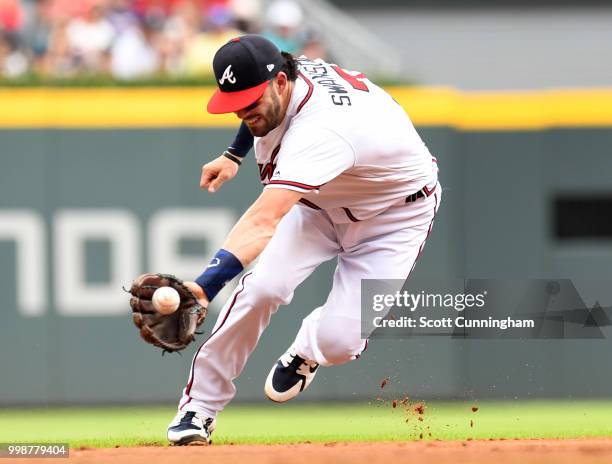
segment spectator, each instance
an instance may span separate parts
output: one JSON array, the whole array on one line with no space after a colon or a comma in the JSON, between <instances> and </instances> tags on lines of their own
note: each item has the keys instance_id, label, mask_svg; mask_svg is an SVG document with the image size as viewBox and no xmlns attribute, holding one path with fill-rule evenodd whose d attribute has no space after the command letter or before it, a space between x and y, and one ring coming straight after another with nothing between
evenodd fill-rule
<instances>
[{"instance_id":1,"label":"spectator","mask_svg":"<svg viewBox=\"0 0 612 464\"><path fill-rule=\"evenodd\" d=\"M28 71L28 61L27 57L19 48L15 36L4 33L0 33L0 75L3 77L13 78L18 77L24 74Z\"/></svg>"},{"instance_id":2,"label":"spectator","mask_svg":"<svg viewBox=\"0 0 612 464\"><path fill-rule=\"evenodd\" d=\"M116 35L121 34L129 29L133 28L134 26L139 27L139 17L132 8L132 4L131 0L110 0L108 9L106 14L106 18L114 28Z\"/></svg>"},{"instance_id":3,"label":"spectator","mask_svg":"<svg viewBox=\"0 0 612 464\"><path fill-rule=\"evenodd\" d=\"M188 75L212 75L212 62L214 55L218 49L232 38L240 35L240 31L233 28L233 18L230 11L227 7L220 5L215 5L209 10L209 14L206 22L208 27L205 31L201 31L190 38L185 49L185 70Z\"/></svg>"},{"instance_id":4,"label":"spectator","mask_svg":"<svg viewBox=\"0 0 612 464\"><path fill-rule=\"evenodd\" d=\"M22 35L25 45L27 46L34 71L39 73L43 71L42 64L44 57L48 51L48 45L51 25L46 16L46 6L44 1L30 0L24 3L24 7L26 15Z\"/></svg>"},{"instance_id":5,"label":"spectator","mask_svg":"<svg viewBox=\"0 0 612 464\"><path fill-rule=\"evenodd\" d=\"M28 57L21 49L20 45L21 39L21 34L25 20L25 11L20 0L0 0L0 75L4 77L12 78L20 76L24 74L28 71Z\"/></svg>"},{"instance_id":6,"label":"spectator","mask_svg":"<svg viewBox=\"0 0 612 464\"><path fill-rule=\"evenodd\" d=\"M0 28L1 40L0 75L15 76L32 71L36 73L58 77L71 77L83 74L108 74L120 79L131 79L155 74L170 75L210 76L213 53L229 39L244 33L260 33L262 4L270 4L265 13L266 35L280 48L296 54L303 52L312 58L325 56L319 34L308 33L301 8L295 0L275 0L271 2L259 0L0 0Z\"/></svg>"},{"instance_id":7,"label":"spectator","mask_svg":"<svg viewBox=\"0 0 612 464\"><path fill-rule=\"evenodd\" d=\"M53 23L49 34L47 52L43 58L40 66L44 75L59 77L68 77L75 74L75 66L71 58L66 31L66 21L58 21Z\"/></svg>"},{"instance_id":8,"label":"spectator","mask_svg":"<svg viewBox=\"0 0 612 464\"><path fill-rule=\"evenodd\" d=\"M304 44L302 35L303 17L303 13L299 5L291 0L277 0L268 7L266 15L266 21L269 28L262 34L275 44L280 49L298 56Z\"/></svg>"},{"instance_id":9,"label":"spectator","mask_svg":"<svg viewBox=\"0 0 612 464\"><path fill-rule=\"evenodd\" d=\"M54 25L65 23L69 20L76 18L85 14L90 6L91 0L42 0L44 15L47 21Z\"/></svg>"},{"instance_id":10,"label":"spectator","mask_svg":"<svg viewBox=\"0 0 612 464\"><path fill-rule=\"evenodd\" d=\"M24 10L20 0L0 0L0 31L12 35L16 35L22 28L24 21Z\"/></svg>"},{"instance_id":11,"label":"spectator","mask_svg":"<svg viewBox=\"0 0 612 464\"><path fill-rule=\"evenodd\" d=\"M232 0L227 4L235 20L235 25L238 30L248 33L255 33L259 32L259 20L261 8L260 0Z\"/></svg>"},{"instance_id":12,"label":"spectator","mask_svg":"<svg viewBox=\"0 0 612 464\"><path fill-rule=\"evenodd\" d=\"M151 15L167 17L171 15L176 8L178 4L184 3L185 0L130 0L132 10L142 19Z\"/></svg>"},{"instance_id":13,"label":"spectator","mask_svg":"<svg viewBox=\"0 0 612 464\"><path fill-rule=\"evenodd\" d=\"M70 20L66 28L66 36L70 53L76 65L77 71L84 71L90 73L107 73L109 69L109 53L115 33L112 26L105 16L105 11L101 3L91 5L83 16Z\"/></svg>"},{"instance_id":14,"label":"spectator","mask_svg":"<svg viewBox=\"0 0 612 464\"><path fill-rule=\"evenodd\" d=\"M152 18L148 21L143 22L142 25L135 23L120 32L111 49L111 70L113 77L121 79L132 79L149 75L153 75L159 71L161 64L160 56L157 45L161 28L161 23Z\"/></svg>"},{"instance_id":15,"label":"spectator","mask_svg":"<svg viewBox=\"0 0 612 464\"><path fill-rule=\"evenodd\" d=\"M184 55L188 42L199 32L201 21L201 12L195 1L184 0L184 1L176 3L172 9L172 14L166 19L163 32L160 50L163 58L163 70L171 75L183 74L185 70Z\"/></svg>"},{"instance_id":16,"label":"spectator","mask_svg":"<svg viewBox=\"0 0 612 464\"><path fill-rule=\"evenodd\" d=\"M319 30L313 27L309 27L305 29L304 38L304 43L302 48L301 53L311 59L315 59L319 58L325 60L323 61L328 61L328 55L326 50L323 44L322 36Z\"/></svg>"}]
</instances>

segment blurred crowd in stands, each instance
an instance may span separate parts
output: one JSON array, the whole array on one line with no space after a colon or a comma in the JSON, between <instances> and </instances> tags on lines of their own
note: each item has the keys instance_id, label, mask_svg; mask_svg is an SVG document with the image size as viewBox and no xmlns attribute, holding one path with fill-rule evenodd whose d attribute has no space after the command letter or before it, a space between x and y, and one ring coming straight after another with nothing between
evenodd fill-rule
<instances>
[{"instance_id":1,"label":"blurred crowd in stands","mask_svg":"<svg viewBox=\"0 0 612 464\"><path fill-rule=\"evenodd\" d=\"M319 32L305 22L303 9L293 0L0 0L0 77L11 78L32 74L53 77L67 77L97 75L111 76L117 79L132 79L159 75L204 77L212 75L212 59L216 50L231 38L244 33L261 33L270 39L281 49L297 55L304 54L312 58L326 58Z\"/></svg>"}]
</instances>

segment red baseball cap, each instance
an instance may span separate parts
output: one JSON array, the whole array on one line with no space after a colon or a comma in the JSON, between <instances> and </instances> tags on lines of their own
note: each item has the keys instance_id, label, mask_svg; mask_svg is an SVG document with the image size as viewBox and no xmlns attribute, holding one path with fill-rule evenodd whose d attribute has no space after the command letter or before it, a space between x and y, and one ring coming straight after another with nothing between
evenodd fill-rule
<instances>
[{"instance_id":1,"label":"red baseball cap","mask_svg":"<svg viewBox=\"0 0 612 464\"><path fill-rule=\"evenodd\" d=\"M239 111L257 101L263 94L268 84L281 69L284 61L280 51L272 42L259 35L246 35L232 39L218 50L213 60L213 67L218 87L208 103L207 107L208 113L219 114Z\"/></svg>"}]
</instances>

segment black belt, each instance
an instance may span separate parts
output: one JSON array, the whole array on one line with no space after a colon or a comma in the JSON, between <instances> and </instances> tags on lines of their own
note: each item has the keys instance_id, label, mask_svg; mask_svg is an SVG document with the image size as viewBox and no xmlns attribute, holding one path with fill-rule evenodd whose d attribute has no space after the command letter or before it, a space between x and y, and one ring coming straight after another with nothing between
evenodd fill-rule
<instances>
[{"instance_id":1,"label":"black belt","mask_svg":"<svg viewBox=\"0 0 612 464\"><path fill-rule=\"evenodd\" d=\"M427 186L425 186L420 190L415 193L410 195L406 197L405 202L406 203L410 203L415 201L420 198L428 197L432 194L433 194L436 188L435 184L432 189L427 188Z\"/></svg>"}]
</instances>

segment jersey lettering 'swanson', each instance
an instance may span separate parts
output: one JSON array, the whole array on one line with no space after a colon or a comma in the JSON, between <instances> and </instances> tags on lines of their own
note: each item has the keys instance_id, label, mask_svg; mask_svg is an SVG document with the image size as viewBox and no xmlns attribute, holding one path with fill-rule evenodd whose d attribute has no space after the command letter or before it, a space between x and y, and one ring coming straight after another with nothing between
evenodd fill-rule
<instances>
[{"instance_id":1,"label":"jersey lettering 'swanson'","mask_svg":"<svg viewBox=\"0 0 612 464\"><path fill-rule=\"evenodd\" d=\"M336 105L352 105L351 100L347 89L338 81L330 77L329 70L334 69L339 76L335 77L343 77L338 71L339 67L334 65L330 67L322 66L311 60L303 57L297 60L300 64L301 71L315 83L324 87L330 95L332 102Z\"/></svg>"},{"instance_id":2,"label":"jersey lettering 'swanson'","mask_svg":"<svg viewBox=\"0 0 612 464\"><path fill-rule=\"evenodd\" d=\"M418 191L427 185L435 185L437 178L437 167L433 158L417 133L407 114L385 91L368 80L363 74L351 72L318 59L313 61L302 57L298 61L298 78L295 83L285 119L280 125L264 137L255 139L255 155L260 168L260 176L265 188L284 188L302 192L308 203L326 211L334 222L341 223L370 218L403 201L405 197Z\"/></svg>"}]
</instances>

